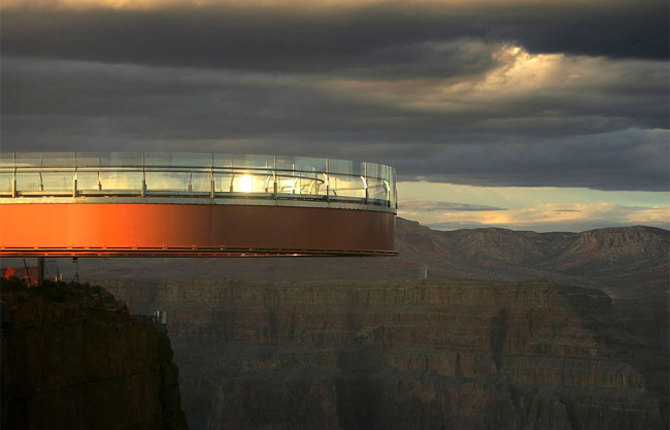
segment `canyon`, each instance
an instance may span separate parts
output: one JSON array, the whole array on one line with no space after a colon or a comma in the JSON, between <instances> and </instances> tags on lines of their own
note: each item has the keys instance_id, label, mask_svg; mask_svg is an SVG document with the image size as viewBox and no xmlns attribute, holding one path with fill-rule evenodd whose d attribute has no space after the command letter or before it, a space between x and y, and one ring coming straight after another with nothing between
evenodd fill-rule
<instances>
[{"instance_id":1,"label":"canyon","mask_svg":"<svg viewBox=\"0 0 670 430\"><path fill-rule=\"evenodd\" d=\"M192 429L274 429L287 428L366 429L660 429L667 428L667 359L633 334L613 313L612 300L600 290L559 285L552 281L498 282L417 279L365 281L101 280L102 285L138 313L167 310L169 332L179 367L184 409Z\"/></svg>"},{"instance_id":2,"label":"canyon","mask_svg":"<svg viewBox=\"0 0 670 430\"><path fill-rule=\"evenodd\" d=\"M150 416L139 404L135 383L123 383L133 393L101 416L130 414L127 428L185 428L180 405L191 429L525 429L616 430L668 428L668 309L670 232L650 227L610 228L578 233L540 233L493 229L437 231L400 218L395 226L398 257L368 258L167 259L81 259L80 278L105 289L90 287L87 298L73 299L84 313L58 310L60 295L27 306L25 293L11 293L8 302L27 325L19 333L40 332L48 319L69 328L54 337L37 337L40 348L29 349L15 338L10 346L35 358L54 350L54 360L73 368L57 378L66 386L39 381L20 388L20 411L52 391L72 409L73 393L94 403L85 412L104 407L97 391L84 391L86 376L100 377L99 367L121 379L137 374L154 387L147 408L160 411ZM105 358L104 366L82 357L88 348L153 357L142 366ZM150 315L158 309L167 312L167 336L147 318L128 314ZM87 328L94 316L104 315L100 331L106 340L95 338ZM81 352L73 362L63 359L64 350ZM179 370L179 395L170 344ZM145 330L158 333L138 335Z\"/></svg>"}]
</instances>

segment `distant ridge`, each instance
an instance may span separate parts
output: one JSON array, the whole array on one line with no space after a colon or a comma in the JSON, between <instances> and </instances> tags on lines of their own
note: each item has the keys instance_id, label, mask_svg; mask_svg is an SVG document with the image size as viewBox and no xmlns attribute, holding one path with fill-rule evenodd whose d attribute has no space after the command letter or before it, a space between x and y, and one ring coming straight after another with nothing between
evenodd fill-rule
<instances>
[{"instance_id":1,"label":"distant ridge","mask_svg":"<svg viewBox=\"0 0 670 430\"><path fill-rule=\"evenodd\" d=\"M83 279L124 278L160 278L287 280L362 279L403 279L423 277L425 272L430 277L457 279L474 279L508 281L538 279L552 279L563 284L587 286L602 289L614 297L658 296L667 294L669 285L670 232L659 228L640 226L596 229L579 233L556 232L546 233L489 228L449 231L436 231L412 221L398 218L396 225L396 247L401 256L386 258L213 259L163 259L137 260L121 259L80 261L80 273Z\"/></svg>"}]
</instances>

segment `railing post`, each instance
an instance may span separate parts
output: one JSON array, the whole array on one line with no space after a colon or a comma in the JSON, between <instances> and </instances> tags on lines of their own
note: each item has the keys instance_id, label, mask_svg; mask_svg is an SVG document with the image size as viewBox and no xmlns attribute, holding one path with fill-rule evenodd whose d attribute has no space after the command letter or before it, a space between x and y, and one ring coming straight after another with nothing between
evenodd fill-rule
<instances>
[{"instance_id":1,"label":"railing post","mask_svg":"<svg viewBox=\"0 0 670 430\"><path fill-rule=\"evenodd\" d=\"M367 175L367 162L365 162L363 163L364 167L364 174L361 178L363 182L364 186L365 196L365 204L369 203L368 202L368 194Z\"/></svg>"},{"instance_id":2,"label":"railing post","mask_svg":"<svg viewBox=\"0 0 670 430\"><path fill-rule=\"evenodd\" d=\"M16 197L17 195L17 169L18 168L14 167L12 183L12 197Z\"/></svg>"},{"instance_id":3,"label":"railing post","mask_svg":"<svg viewBox=\"0 0 670 430\"><path fill-rule=\"evenodd\" d=\"M277 172L277 162L276 155L274 155L273 164L273 199L277 201L278 195Z\"/></svg>"},{"instance_id":4,"label":"railing post","mask_svg":"<svg viewBox=\"0 0 670 430\"><path fill-rule=\"evenodd\" d=\"M384 179L384 181L383 182L386 193L386 206L389 207L391 206L391 195L390 186L388 180Z\"/></svg>"},{"instance_id":5,"label":"railing post","mask_svg":"<svg viewBox=\"0 0 670 430\"><path fill-rule=\"evenodd\" d=\"M210 198L213 199L215 198L215 182L213 172L213 167L210 167Z\"/></svg>"},{"instance_id":6,"label":"railing post","mask_svg":"<svg viewBox=\"0 0 670 430\"><path fill-rule=\"evenodd\" d=\"M146 155L143 151L142 156L142 171L143 175L140 193L141 197L145 197L146 195L146 188L147 190L146 181L146 163L145 159Z\"/></svg>"},{"instance_id":7,"label":"railing post","mask_svg":"<svg viewBox=\"0 0 670 430\"><path fill-rule=\"evenodd\" d=\"M76 151L74 152L73 153L73 168L74 166L73 175L73 182L72 197L77 197L77 155Z\"/></svg>"},{"instance_id":8,"label":"railing post","mask_svg":"<svg viewBox=\"0 0 670 430\"><path fill-rule=\"evenodd\" d=\"M73 173L73 182L72 197L77 197L77 169L75 166Z\"/></svg>"},{"instance_id":9,"label":"railing post","mask_svg":"<svg viewBox=\"0 0 670 430\"><path fill-rule=\"evenodd\" d=\"M329 202L330 200L330 195L329 170L329 159L326 159L326 171L325 175L326 181L326 201Z\"/></svg>"},{"instance_id":10,"label":"railing post","mask_svg":"<svg viewBox=\"0 0 670 430\"><path fill-rule=\"evenodd\" d=\"M213 199L215 198L215 185L214 172L213 167L214 169L214 153L212 153L211 156L210 177L210 198Z\"/></svg>"}]
</instances>

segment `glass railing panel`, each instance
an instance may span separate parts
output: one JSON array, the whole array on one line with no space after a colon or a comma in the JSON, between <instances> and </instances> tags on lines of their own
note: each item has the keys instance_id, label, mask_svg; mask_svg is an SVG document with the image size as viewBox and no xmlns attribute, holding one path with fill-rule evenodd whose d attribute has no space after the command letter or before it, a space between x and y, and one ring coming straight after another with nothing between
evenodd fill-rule
<instances>
[{"instance_id":1,"label":"glass railing panel","mask_svg":"<svg viewBox=\"0 0 670 430\"><path fill-rule=\"evenodd\" d=\"M278 177L278 194L291 194L305 196L326 196L327 188L325 178L322 174L316 173L312 174L298 173L292 174L288 173Z\"/></svg>"},{"instance_id":2,"label":"glass railing panel","mask_svg":"<svg viewBox=\"0 0 670 430\"><path fill-rule=\"evenodd\" d=\"M276 166L275 166L278 171L287 172L285 173L293 174L297 169L298 171L298 166L296 166L296 162L295 157L291 156L278 155L276 158Z\"/></svg>"},{"instance_id":3,"label":"glass railing panel","mask_svg":"<svg viewBox=\"0 0 670 430\"><path fill-rule=\"evenodd\" d=\"M231 192L238 193L268 194L273 193L273 181L272 176L262 172L256 173L247 173L235 174L233 179L232 177L232 187Z\"/></svg>"},{"instance_id":4,"label":"glass railing panel","mask_svg":"<svg viewBox=\"0 0 670 430\"><path fill-rule=\"evenodd\" d=\"M265 170L270 170L274 168L274 156L260 155L247 155L241 156L236 154L233 158L233 166L240 168L258 169Z\"/></svg>"},{"instance_id":5,"label":"glass railing panel","mask_svg":"<svg viewBox=\"0 0 670 430\"><path fill-rule=\"evenodd\" d=\"M330 196L337 198L356 198L365 199L365 188L364 183L360 176L337 175L331 174L329 176Z\"/></svg>"},{"instance_id":6,"label":"glass railing panel","mask_svg":"<svg viewBox=\"0 0 670 430\"><path fill-rule=\"evenodd\" d=\"M43 167L46 160L47 165L55 165L55 161L49 161L49 153L29 152L15 154L14 165L17 167ZM65 154L65 160L59 160L66 163L65 166L69 167L73 167L73 154L69 152L69 157ZM52 153L56 156L62 156L64 153Z\"/></svg>"},{"instance_id":7,"label":"glass railing panel","mask_svg":"<svg viewBox=\"0 0 670 430\"><path fill-rule=\"evenodd\" d=\"M144 165L148 167L181 167L206 168L211 167L213 160L212 154L202 153L144 153Z\"/></svg>"},{"instance_id":8,"label":"glass railing panel","mask_svg":"<svg viewBox=\"0 0 670 430\"><path fill-rule=\"evenodd\" d=\"M323 158L295 157L296 166L299 170L307 172L326 172L327 166L327 159Z\"/></svg>"},{"instance_id":9,"label":"glass railing panel","mask_svg":"<svg viewBox=\"0 0 670 430\"><path fill-rule=\"evenodd\" d=\"M286 172L295 172L318 173L326 172L327 168L327 159L305 157L283 156L277 156L277 169Z\"/></svg>"},{"instance_id":10,"label":"glass railing panel","mask_svg":"<svg viewBox=\"0 0 670 430\"><path fill-rule=\"evenodd\" d=\"M301 194L306 195L322 196L326 196L327 192L327 184L325 174L316 172L312 174L304 174L299 181L300 185Z\"/></svg>"},{"instance_id":11,"label":"glass railing panel","mask_svg":"<svg viewBox=\"0 0 670 430\"><path fill-rule=\"evenodd\" d=\"M387 202L389 206L395 207L397 201L395 170L388 166L371 163L301 157L252 155L144 153L76 153L77 191L83 195L139 195L142 191L142 179L146 178L146 195L168 195L172 193L180 194L209 195L214 178L214 191L218 194L273 194L275 179L277 183L277 194L284 199L293 196L301 198L323 197L327 195L334 199L362 201L367 197L369 203ZM30 195L68 193L73 191L75 153L2 153L0 164L0 192L11 193L14 169L11 165L17 157L17 192L26 196Z\"/></svg>"},{"instance_id":12,"label":"glass railing panel","mask_svg":"<svg viewBox=\"0 0 670 430\"><path fill-rule=\"evenodd\" d=\"M6 171L1 171L0 174L0 193L7 194L5 193L10 193L12 191L13 173L14 172Z\"/></svg>"},{"instance_id":13,"label":"glass railing panel","mask_svg":"<svg viewBox=\"0 0 670 430\"><path fill-rule=\"evenodd\" d=\"M378 179L369 177L367 181L368 193L368 198L378 200L389 200L389 192L390 188L387 181L382 179Z\"/></svg>"},{"instance_id":14,"label":"glass railing panel","mask_svg":"<svg viewBox=\"0 0 670 430\"><path fill-rule=\"evenodd\" d=\"M5 167L14 167L14 161L15 153L11 152L0 152L0 166Z\"/></svg>"},{"instance_id":15,"label":"glass railing panel","mask_svg":"<svg viewBox=\"0 0 670 430\"><path fill-rule=\"evenodd\" d=\"M144 153L142 157L142 166L159 167L169 167L177 165L181 165L176 162L174 155L170 153Z\"/></svg>"},{"instance_id":16,"label":"glass railing panel","mask_svg":"<svg viewBox=\"0 0 670 430\"><path fill-rule=\"evenodd\" d=\"M141 167L143 164L143 153L139 152L113 152L109 153L99 153L100 166L117 167Z\"/></svg>"},{"instance_id":17,"label":"glass railing panel","mask_svg":"<svg viewBox=\"0 0 670 430\"><path fill-rule=\"evenodd\" d=\"M263 170L272 169L274 165L274 156L246 154L215 154L214 162L216 167L231 168L235 168L235 170Z\"/></svg>"},{"instance_id":18,"label":"glass railing panel","mask_svg":"<svg viewBox=\"0 0 670 430\"><path fill-rule=\"evenodd\" d=\"M281 171L277 173L277 193L286 195L287 194L295 195L300 194L300 187L299 178L292 172L285 172Z\"/></svg>"},{"instance_id":19,"label":"glass railing panel","mask_svg":"<svg viewBox=\"0 0 670 430\"><path fill-rule=\"evenodd\" d=\"M99 171L84 170L86 171L77 171L77 190L80 192L96 192L101 190L99 186L100 182L100 175Z\"/></svg>"},{"instance_id":20,"label":"glass railing panel","mask_svg":"<svg viewBox=\"0 0 670 430\"><path fill-rule=\"evenodd\" d=\"M391 175L389 166L373 163L366 163L366 177L373 178L389 180Z\"/></svg>"},{"instance_id":21,"label":"glass railing panel","mask_svg":"<svg viewBox=\"0 0 670 430\"><path fill-rule=\"evenodd\" d=\"M343 160L329 159L328 162L328 169L329 173L338 174L346 174L358 176L363 175L365 170L363 162Z\"/></svg>"},{"instance_id":22,"label":"glass railing panel","mask_svg":"<svg viewBox=\"0 0 670 430\"><path fill-rule=\"evenodd\" d=\"M214 154L214 167L216 168L220 168L229 169L233 167L232 158L227 154Z\"/></svg>"},{"instance_id":23,"label":"glass railing panel","mask_svg":"<svg viewBox=\"0 0 670 430\"><path fill-rule=\"evenodd\" d=\"M105 161L109 158L109 153L98 153L78 152L76 155L76 162L78 169L96 168L100 166L104 166L109 164Z\"/></svg>"},{"instance_id":24,"label":"glass railing panel","mask_svg":"<svg viewBox=\"0 0 670 430\"><path fill-rule=\"evenodd\" d=\"M146 171L146 189L147 193L154 192L169 193L167 192L186 193L192 192L195 193L209 193L211 188L210 177L210 173L201 171L187 172L157 171Z\"/></svg>"},{"instance_id":25,"label":"glass railing panel","mask_svg":"<svg viewBox=\"0 0 670 430\"><path fill-rule=\"evenodd\" d=\"M132 171L125 172L107 171L102 171L100 175L100 182L102 191L108 191L112 192L116 191L123 192L131 192L139 194L141 193L143 175L141 171L134 172Z\"/></svg>"},{"instance_id":26,"label":"glass railing panel","mask_svg":"<svg viewBox=\"0 0 670 430\"><path fill-rule=\"evenodd\" d=\"M379 167L381 166L375 163L370 163L366 162L365 164L364 162L364 168L365 176L369 178L374 178L379 177Z\"/></svg>"},{"instance_id":27,"label":"glass railing panel","mask_svg":"<svg viewBox=\"0 0 670 430\"><path fill-rule=\"evenodd\" d=\"M231 183L235 176L231 173L223 173L215 171L214 175L215 193L227 193L231 192Z\"/></svg>"},{"instance_id":28,"label":"glass railing panel","mask_svg":"<svg viewBox=\"0 0 670 430\"><path fill-rule=\"evenodd\" d=\"M296 157L290 156L276 156L277 185L277 193L283 195L300 195L301 193L302 182L299 173L300 167L296 162Z\"/></svg>"},{"instance_id":29,"label":"glass railing panel","mask_svg":"<svg viewBox=\"0 0 670 430\"><path fill-rule=\"evenodd\" d=\"M51 167L74 168L76 160L74 152L54 152L52 153L43 153L39 154L41 158L41 166L46 167Z\"/></svg>"},{"instance_id":30,"label":"glass railing panel","mask_svg":"<svg viewBox=\"0 0 670 430\"><path fill-rule=\"evenodd\" d=\"M16 153L15 160L15 166L20 167L65 167L70 168L74 167L74 152L54 152L48 153L32 152L30 153Z\"/></svg>"},{"instance_id":31,"label":"glass railing panel","mask_svg":"<svg viewBox=\"0 0 670 430\"><path fill-rule=\"evenodd\" d=\"M190 187L189 192L198 193L209 193L211 190L211 174L208 172L198 172L194 173L193 172L193 176L189 178L190 183Z\"/></svg>"},{"instance_id":32,"label":"glass railing panel","mask_svg":"<svg viewBox=\"0 0 670 430\"><path fill-rule=\"evenodd\" d=\"M41 191L41 186L42 180L40 176L39 172L20 172L16 174L17 192L32 192L32 193Z\"/></svg>"},{"instance_id":33,"label":"glass railing panel","mask_svg":"<svg viewBox=\"0 0 670 430\"><path fill-rule=\"evenodd\" d=\"M391 207L394 208L397 206L397 195L396 172L395 168L390 167L389 169L389 173L390 179L389 181L391 189L390 196L391 199L390 204Z\"/></svg>"},{"instance_id":34,"label":"glass railing panel","mask_svg":"<svg viewBox=\"0 0 670 430\"><path fill-rule=\"evenodd\" d=\"M73 171L68 171L64 172L42 172L41 176L43 191L46 192L71 193L73 190L73 183L74 175Z\"/></svg>"}]
</instances>

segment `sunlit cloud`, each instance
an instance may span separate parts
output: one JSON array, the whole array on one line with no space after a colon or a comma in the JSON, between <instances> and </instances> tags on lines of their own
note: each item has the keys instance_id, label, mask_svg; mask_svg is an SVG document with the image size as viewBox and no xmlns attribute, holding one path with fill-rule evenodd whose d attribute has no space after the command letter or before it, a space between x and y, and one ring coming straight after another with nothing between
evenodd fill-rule
<instances>
[{"instance_id":1,"label":"sunlit cloud","mask_svg":"<svg viewBox=\"0 0 670 430\"><path fill-rule=\"evenodd\" d=\"M525 187L482 187L463 185L416 182L400 182L398 187L400 199L399 204L399 215L439 229L448 230L467 228L491 227L539 231L581 231L608 226L647 225L670 229L670 196L663 192L631 192L590 190L581 188ZM429 200L435 198L450 198L450 202ZM462 210L469 207L481 208L481 210Z\"/></svg>"},{"instance_id":2,"label":"sunlit cloud","mask_svg":"<svg viewBox=\"0 0 670 430\"><path fill-rule=\"evenodd\" d=\"M670 205L662 207L649 208L628 206L603 202L601 203L567 205L550 203L523 208L504 210L474 211L450 210L446 208L442 211L428 210L412 207L401 207L399 215L409 219L417 220L421 223L438 229L449 230L464 228L492 227L519 230L548 231L581 231L596 227L609 226L620 226L643 225L665 228L670 228Z\"/></svg>"},{"instance_id":3,"label":"sunlit cloud","mask_svg":"<svg viewBox=\"0 0 670 430\"><path fill-rule=\"evenodd\" d=\"M597 107L603 100L610 99L616 105L620 104L621 93L607 93L610 88L628 86L626 103L645 97L646 89L667 81L668 73L664 64L633 60L613 60L602 57L570 56L563 54L531 54L521 47L502 44L490 52L494 66L482 75L472 74L443 78L423 78L384 80L379 79L361 80L332 80L323 85L332 91L350 93L352 97L369 99L409 110L428 112L455 113L474 112L491 114L509 108L510 104L521 105L533 100L527 105L536 111L533 116L556 117L564 115L576 104ZM459 42L459 51L477 51L482 54L492 47L481 42L464 40ZM449 50L449 46L456 42L447 42L433 48L433 55L439 55L440 50Z\"/></svg>"}]
</instances>

